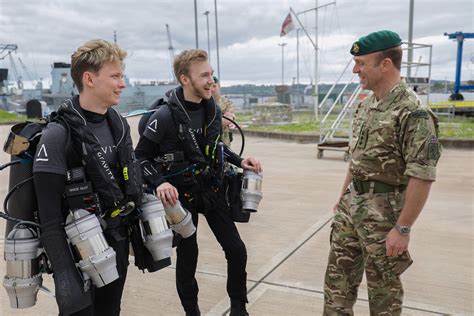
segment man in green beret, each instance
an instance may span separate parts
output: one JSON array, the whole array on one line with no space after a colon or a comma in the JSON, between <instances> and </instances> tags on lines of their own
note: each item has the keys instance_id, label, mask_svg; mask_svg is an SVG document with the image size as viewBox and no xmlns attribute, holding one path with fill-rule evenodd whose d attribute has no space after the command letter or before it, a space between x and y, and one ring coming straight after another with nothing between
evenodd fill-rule
<instances>
[{"instance_id":1,"label":"man in green beret","mask_svg":"<svg viewBox=\"0 0 474 316\"><path fill-rule=\"evenodd\" d=\"M235 121L234 106L232 101L226 97L221 95L220 90L220 84L218 78L215 76L213 76L214 83L211 88L211 92L214 99L220 108L223 116L227 117ZM223 130L221 139L227 146L231 146L232 139L232 135L231 128L235 127L233 123L223 117L222 122L222 126Z\"/></svg>"},{"instance_id":2,"label":"man in green beret","mask_svg":"<svg viewBox=\"0 0 474 316\"><path fill-rule=\"evenodd\" d=\"M334 217L332 225L330 251L325 279L324 315L352 315L359 285L365 269L371 315L400 315L402 310L403 288L399 277L412 263L408 248L412 227L427 200L431 185L436 180L436 166L442 150L437 137L438 124L435 115L424 106L413 91L400 77L402 55L401 40L397 33L389 31L378 31L361 38L352 45L351 50L355 64L353 70L360 77L360 84L363 89L373 91L356 108L353 123L353 137L350 145L351 159L338 202L334 207Z\"/></svg>"}]
</instances>

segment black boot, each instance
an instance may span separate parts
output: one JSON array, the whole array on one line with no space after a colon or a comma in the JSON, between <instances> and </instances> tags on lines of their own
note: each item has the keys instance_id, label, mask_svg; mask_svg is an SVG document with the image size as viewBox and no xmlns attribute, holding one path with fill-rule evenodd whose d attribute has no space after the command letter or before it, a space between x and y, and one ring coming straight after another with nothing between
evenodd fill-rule
<instances>
[{"instance_id":1,"label":"black boot","mask_svg":"<svg viewBox=\"0 0 474 316\"><path fill-rule=\"evenodd\" d=\"M239 300L231 299L231 305L230 316L249 316L249 314L246 309L246 302L244 301Z\"/></svg>"},{"instance_id":2,"label":"black boot","mask_svg":"<svg viewBox=\"0 0 474 316\"><path fill-rule=\"evenodd\" d=\"M190 311L186 311L186 316L201 316L200 309L199 311L199 307L200 306L196 305L195 309L194 309Z\"/></svg>"}]
</instances>

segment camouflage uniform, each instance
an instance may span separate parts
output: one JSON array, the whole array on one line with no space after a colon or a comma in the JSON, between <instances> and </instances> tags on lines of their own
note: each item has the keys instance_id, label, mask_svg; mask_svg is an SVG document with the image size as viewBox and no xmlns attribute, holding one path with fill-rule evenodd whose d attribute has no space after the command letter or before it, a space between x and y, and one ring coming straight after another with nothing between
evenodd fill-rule
<instances>
[{"instance_id":1,"label":"camouflage uniform","mask_svg":"<svg viewBox=\"0 0 474 316\"><path fill-rule=\"evenodd\" d=\"M221 109L223 115L227 112L232 112L234 111L234 107L232 101L224 96L220 96L218 100L217 99L217 103ZM222 141L228 146L230 146L232 140L231 137L231 133L230 128L227 126L223 128L223 130Z\"/></svg>"},{"instance_id":2,"label":"camouflage uniform","mask_svg":"<svg viewBox=\"0 0 474 316\"><path fill-rule=\"evenodd\" d=\"M415 93L401 80L380 103L373 94L367 97L357 108L353 123L353 137L350 147L352 155L350 169L353 179L381 182L393 186L393 192L381 193L359 193L355 191L353 183L342 197L332 223L331 246L325 280L325 315L353 315L352 308L357 298L357 291L365 269L368 288L371 315L401 315L403 292L400 276L412 263L409 253L405 251L402 255L391 257L386 256L385 240L388 233L394 226L404 205L404 189L410 177L431 181L436 179L436 165L442 149L437 140L437 119L429 109L423 108Z\"/></svg>"}]
</instances>

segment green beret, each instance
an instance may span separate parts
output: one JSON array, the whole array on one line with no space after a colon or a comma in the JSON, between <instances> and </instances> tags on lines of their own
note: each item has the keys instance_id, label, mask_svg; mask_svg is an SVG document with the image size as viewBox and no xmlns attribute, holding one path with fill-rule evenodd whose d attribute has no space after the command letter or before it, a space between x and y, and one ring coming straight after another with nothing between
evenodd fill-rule
<instances>
[{"instance_id":1,"label":"green beret","mask_svg":"<svg viewBox=\"0 0 474 316\"><path fill-rule=\"evenodd\" d=\"M358 41L354 42L351 48L350 53L355 56L359 56L385 50L391 48L396 47L401 45L401 40L398 34L394 32L386 30L375 32L366 35L368 36L361 37Z\"/></svg>"}]
</instances>

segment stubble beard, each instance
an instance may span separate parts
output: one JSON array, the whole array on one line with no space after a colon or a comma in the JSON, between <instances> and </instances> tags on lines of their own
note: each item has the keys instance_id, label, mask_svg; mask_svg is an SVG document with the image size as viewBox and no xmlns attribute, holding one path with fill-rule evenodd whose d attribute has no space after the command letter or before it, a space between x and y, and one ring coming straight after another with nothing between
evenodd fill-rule
<instances>
[{"instance_id":1,"label":"stubble beard","mask_svg":"<svg viewBox=\"0 0 474 316\"><path fill-rule=\"evenodd\" d=\"M210 98L210 96L202 91L205 88L200 89L195 85L194 81L191 80L191 85L193 89L193 94L194 94L198 97L202 99L209 100Z\"/></svg>"}]
</instances>

